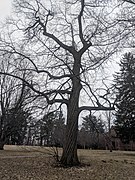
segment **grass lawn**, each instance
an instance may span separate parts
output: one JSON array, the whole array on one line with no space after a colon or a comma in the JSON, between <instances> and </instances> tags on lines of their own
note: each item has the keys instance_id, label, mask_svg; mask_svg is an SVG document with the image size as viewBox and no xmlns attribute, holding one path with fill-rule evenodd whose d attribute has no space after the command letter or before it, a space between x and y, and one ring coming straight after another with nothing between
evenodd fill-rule
<instances>
[{"instance_id":1,"label":"grass lawn","mask_svg":"<svg viewBox=\"0 0 135 180\"><path fill-rule=\"evenodd\" d=\"M79 159L82 163L87 165L78 167L66 168L58 167L55 162L53 156L52 158L53 153L53 149L48 148L36 147L12 146L5 146L5 150L0 152L0 180L135 180L135 152L123 151L113 151L113 152L97 150L78 150Z\"/></svg>"}]
</instances>

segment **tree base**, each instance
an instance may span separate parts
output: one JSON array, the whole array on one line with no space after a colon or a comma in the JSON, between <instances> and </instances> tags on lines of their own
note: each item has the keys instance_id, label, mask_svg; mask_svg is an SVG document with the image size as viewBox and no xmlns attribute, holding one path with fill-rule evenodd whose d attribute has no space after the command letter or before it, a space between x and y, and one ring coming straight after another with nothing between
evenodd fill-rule
<instances>
[{"instance_id":1,"label":"tree base","mask_svg":"<svg viewBox=\"0 0 135 180\"><path fill-rule=\"evenodd\" d=\"M66 157L62 157L60 161L60 164L65 167L71 167L76 166L80 166L80 162L79 162L78 158L73 158L69 159Z\"/></svg>"},{"instance_id":2,"label":"tree base","mask_svg":"<svg viewBox=\"0 0 135 180\"><path fill-rule=\"evenodd\" d=\"M81 163L80 162L76 163L69 163L61 162L60 160L60 167L68 168L71 167L77 167L81 166Z\"/></svg>"},{"instance_id":3,"label":"tree base","mask_svg":"<svg viewBox=\"0 0 135 180\"><path fill-rule=\"evenodd\" d=\"M53 164L55 168L62 168L60 167L65 168L73 168L71 167L80 168L85 167L89 167L92 165L89 163L81 163L79 162L78 164L74 164L70 165L72 164L68 165L65 165L59 161L59 163L58 161L55 165Z\"/></svg>"}]
</instances>

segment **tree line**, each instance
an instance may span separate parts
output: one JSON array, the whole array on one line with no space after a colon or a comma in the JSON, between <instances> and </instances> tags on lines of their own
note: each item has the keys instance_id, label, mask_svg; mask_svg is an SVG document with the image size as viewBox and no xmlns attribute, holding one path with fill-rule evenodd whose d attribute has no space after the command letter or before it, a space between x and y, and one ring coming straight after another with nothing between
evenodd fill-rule
<instances>
[{"instance_id":1,"label":"tree line","mask_svg":"<svg viewBox=\"0 0 135 180\"><path fill-rule=\"evenodd\" d=\"M14 109L12 108L7 111L11 112L6 114L6 118L1 117L1 120L3 120L3 130L1 127L1 150L3 150L5 144L14 145L28 145L33 146L33 145L37 146L58 147L63 147L64 141L64 135L66 127L64 115L63 115L62 111L51 112L47 114L46 114L39 120L32 118L32 114L27 112L21 107L18 109ZM89 149L105 149L105 140L103 134L105 131L104 126L105 126L103 122L95 116L88 115L90 116L83 117L83 121L81 126L78 130L78 135L77 144L78 148ZM8 130L5 130L7 126Z\"/></svg>"}]
</instances>

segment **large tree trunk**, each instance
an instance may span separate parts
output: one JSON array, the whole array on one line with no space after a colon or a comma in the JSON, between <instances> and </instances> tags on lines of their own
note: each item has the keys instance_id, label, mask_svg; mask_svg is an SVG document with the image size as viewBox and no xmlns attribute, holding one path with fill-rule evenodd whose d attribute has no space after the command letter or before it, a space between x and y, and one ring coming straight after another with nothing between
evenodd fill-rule
<instances>
[{"instance_id":1,"label":"large tree trunk","mask_svg":"<svg viewBox=\"0 0 135 180\"><path fill-rule=\"evenodd\" d=\"M63 149L63 153L61 159L61 163L66 166L70 166L79 165L79 162L77 154L77 144L78 126L79 108L79 100L80 92L82 87L80 81L79 72L80 74L80 61L78 60L79 58L77 57L75 61L74 67L73 68L73 72L74 76L72 80L73 85L71 95L70 93L70 98L67 107L67 118L66 135Z\"/></svg>"},{"instance_id":2,"label":"large tree trunk","mask_svg":"<svg viewBox=\"0 0 135 180\"><path fill-rule=\"evenodd\" d=\"M68 119L67 122L68 120L66 132L65 143L63 149L63 153L61 159L61 163L66 166L70 166L79 165L79 162L77 154L77 142L78 126L78 116L76 111L75 113L72 118L73 119Z\"/></svg>"}]
</instances>

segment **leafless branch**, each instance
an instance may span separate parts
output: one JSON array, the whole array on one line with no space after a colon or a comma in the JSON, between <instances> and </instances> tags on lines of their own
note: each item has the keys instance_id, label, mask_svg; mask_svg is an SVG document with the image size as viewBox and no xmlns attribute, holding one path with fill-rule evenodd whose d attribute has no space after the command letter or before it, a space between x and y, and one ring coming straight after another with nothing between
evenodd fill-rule
<instances>
[{"instance_id":1,"label":"leafless branch","mask_svg":"<svg viewBox=\"0 0 135 180\"><path fill-rule=\"evenodd\" d=\"M112 107L99 106L97 107L87 106L83 106L79 108L79 113L84 110L93 111L91 110L100 111L107 111L110 110L108 111L112 110L116 110L114 109L116 108Z\"/></svg>"}]
</instances>

